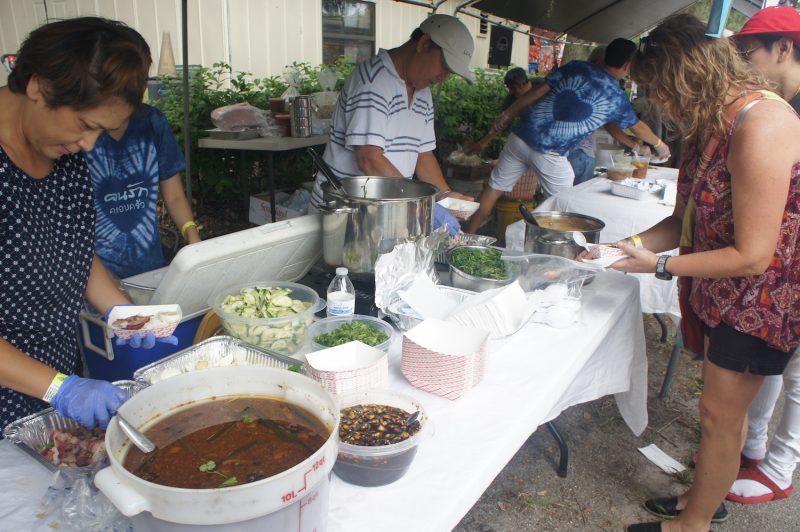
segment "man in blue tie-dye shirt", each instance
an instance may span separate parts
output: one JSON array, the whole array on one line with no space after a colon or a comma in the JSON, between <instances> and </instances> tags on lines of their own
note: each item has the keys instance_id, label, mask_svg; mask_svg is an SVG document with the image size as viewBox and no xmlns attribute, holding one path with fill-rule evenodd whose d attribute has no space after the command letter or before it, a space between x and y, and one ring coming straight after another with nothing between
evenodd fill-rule
<instances>
[{"instance_id":1,"label":"man in blue tie-dye shirt","mask_svg":"<svg viewBox=\"0 0 800 532\"><path fill-rule=\"evenodd\" d=\"M643 123L638 120L625 93L620 87L619 80L627 76L636 45L627 39L616 39L607 46L603 66L584 61L571 61L546 77L546 82L525 94L499 116L491 128L497 133L506 128L517 115L520 119L513 129L485 188L479 197L480 207L470 220L466 231L473 234L491 212L500 196L511 190L527 168L532 167L538 172L543 193L547 197L573 185L574 172L567 158L567 153L594 131L608 123L615 123L624 128L628 128L639 139L654 146L660 157L669 156L669 148Z\"/></svg>"},{"instance_id":2,"label":"man in blue tie-dye shirt","mask_svg":"<svg viewBox=\"0 0 800 532\"><path fill-rule=\"evenodd\" d=\"M156 108L143 104L123 127L103 133L98 139L93 150L86 152L95 194L96 219L95 252L110 271L120 279L164 266L165 261L162 249L156 207L159 192L172 219L190 245L201 240L182 186L180 172L185 169L184 158L165 116Z\"/></svg>"}]
</instances>

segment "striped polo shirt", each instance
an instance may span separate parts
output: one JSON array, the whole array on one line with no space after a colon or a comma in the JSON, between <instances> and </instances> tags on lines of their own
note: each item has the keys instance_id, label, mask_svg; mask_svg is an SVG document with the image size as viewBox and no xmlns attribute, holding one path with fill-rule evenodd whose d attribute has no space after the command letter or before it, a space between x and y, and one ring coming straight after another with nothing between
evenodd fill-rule
<instances>
[{"instance_id":1,"label":"striped polo shirt","mask_svg":"<svg viewBox=\"0 0 800 532\"><path fill-rule=\"evenodd\" d=\"M434 117L433 105L430 88L414 91L413 102L409 105L405 82L399 76L388 52L382 48L375 57L361 63L346 81L338 99L332 122L330 135L323 158L338 176L343 178L364 175L357 165L355 147L367 145L382 147L384 156L407 178L413 177L419 153L435 150ZM312 196L312 205L319 205L322 199L320 184L326 180L318 173Z\"/></svg>"}]
</instances>

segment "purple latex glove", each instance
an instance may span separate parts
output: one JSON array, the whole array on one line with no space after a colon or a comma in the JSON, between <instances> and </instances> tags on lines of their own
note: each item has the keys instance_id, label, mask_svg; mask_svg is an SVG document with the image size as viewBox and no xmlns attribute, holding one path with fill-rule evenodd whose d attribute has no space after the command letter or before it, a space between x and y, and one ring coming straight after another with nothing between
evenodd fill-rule
<instances>
[{"instance_id":1,"label":"purple latex glove","mask_svg":"<svg viewBox=\"0 0 800 532\"><path fill-rule=\"evenodd\" d=\"M434 223L434 229L437 229L443 225L447 224L450 236L456 235L461 229L459 221L450 213L448 209L437 203L435 205L433 221Z\"/></svg>"},{"instance_id":2,"label":"purple latex glove","mask_svg":"<svg viewBox=\"0 0 800 532\"><path fill-rule=\"evenodd\" d=\"M154 347L156 342L166 343L174 346L178 346L178 338L173 335L166 337L156 338L152 332L147 332L144 337L137 334L132 335L130 339L118 338L120 337L115 338L114 343L119 346L128 345L133 348L139 348L150 349ZM104 320L110 328L108 322L110 314L114 307L110 307L104 314ZM132 306L132 304L123 304L118 306Z\"/></svg>"},{"instance_id":3,"label":"purple latex glove","mask_svg":"<svg viewBox=\"0 0 800 532\"><path fill-rule=\"evenodd\" d=\"M98 425L102 428L106 428L111 418L128 398L128 393L120 388L106 381L82 378L75 375L70 375L64 381L53 398L51 403L62 416L72 419L90 428Z\"/></svg>"}]
</instances>

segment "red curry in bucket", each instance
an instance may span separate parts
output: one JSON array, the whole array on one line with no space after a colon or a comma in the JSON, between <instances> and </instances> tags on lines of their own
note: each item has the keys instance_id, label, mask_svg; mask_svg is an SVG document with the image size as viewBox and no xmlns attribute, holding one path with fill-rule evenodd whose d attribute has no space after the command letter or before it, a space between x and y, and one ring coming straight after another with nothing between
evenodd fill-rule
<instances>
[{"instance_id":1,"label":"red curry in bucket","mask_svg":"<svg viewBox=\"0 0 800 532\"><path fill-rule=\"evenodd\" d=\"M124 461L124 467L140 478L157 484L181 488L204 489L234 486L258 481L284 471L300 463L320 449L330 435L330 430L314 415L302 407L277 399L260 396L236 396L199 403L167 417L144 432L158 448L153 452L146 454L132 447Z\"/></svg>"}]
</instances>

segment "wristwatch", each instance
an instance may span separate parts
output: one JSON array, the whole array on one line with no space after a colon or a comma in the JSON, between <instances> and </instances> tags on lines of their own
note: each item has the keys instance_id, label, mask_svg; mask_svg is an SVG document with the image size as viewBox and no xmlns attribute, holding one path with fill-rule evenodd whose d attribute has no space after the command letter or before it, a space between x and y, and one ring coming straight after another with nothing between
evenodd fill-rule
<instances>
[{"instance_id":1,"label":"wristwatch","mask_svg":"<svg viewBox=\"0 0 800 532\"><path fill-rule=\"evenodd\" d=\"M666 265L669 255L660 255L656 267L655 277L658 279L668 281L672 279L673 275L666 270Z\"/></svg>"}]
</instances>

